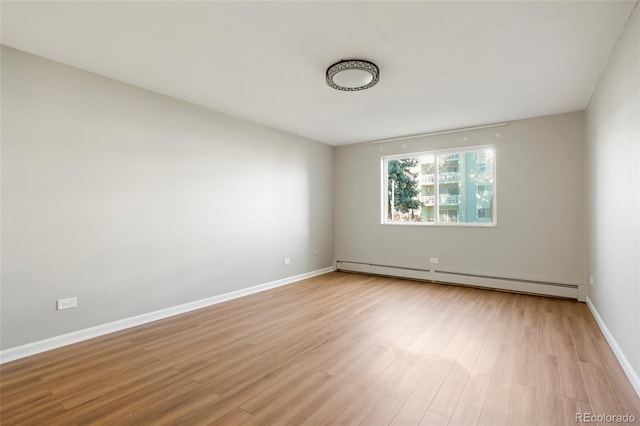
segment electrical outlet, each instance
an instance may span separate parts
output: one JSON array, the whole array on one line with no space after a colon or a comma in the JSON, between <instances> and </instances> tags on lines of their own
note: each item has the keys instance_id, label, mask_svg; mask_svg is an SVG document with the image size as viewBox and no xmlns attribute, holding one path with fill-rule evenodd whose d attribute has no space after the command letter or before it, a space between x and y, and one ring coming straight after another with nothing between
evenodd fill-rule
<instances>
[{"instance_id":1,"label":"electrical outlet","mask_svg":"<svg viewBox=\"0 0 640 426\"><path fill-rule=\"evenodd\" d=\"M289 258L284 258L284 264L286 265L291 263L291 259Z\"/></svg>"},{"instance_id":2,"label":"electrical outlet","mask_svg":"<svg viewBox=\"0 0 640 426\"><path fill-rule=\"evenodd\" d=\"M71 298L61 299L57 300L57 310L61 310L66 309L73 308L77 307L77 300L76 296Z\"/></svg>"},{"instance_id":3,"label":"electrical outlet","mask_svg":"<svg viewBox=\"0 0 640 426\"><path fill-rule=\"evenodd\" d=\"M430 263L434 264L438 264L439 263L439 259L436 257L431 257L430 259Z\"/></svg>"}]
</instances>

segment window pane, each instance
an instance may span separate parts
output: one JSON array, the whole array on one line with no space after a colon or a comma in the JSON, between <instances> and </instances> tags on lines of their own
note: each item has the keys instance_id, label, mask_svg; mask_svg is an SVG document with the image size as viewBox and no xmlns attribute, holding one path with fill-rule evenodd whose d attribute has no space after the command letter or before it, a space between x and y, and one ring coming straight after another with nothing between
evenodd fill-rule
<instances>
[{"instance_id":1,"label":"window pane","mask_svg":"<svg viewBox=\"0 0 640 426\"><path fill-rule=\"evenodd\" d=\"M387 163L387 213L388 221L393 222L420 222L424 220L422 217L422 197L421 193L422 169L422 159L418 157L411 157L407 158L390 160Z\"/></svg>"},{"instance_id":2,"label":"window pane","mask_svg":"<svg viewBox=\"0 0 640 426\"><path fill-rule=\"evenodd\" d=\"M438 154L439 222L478 223L493 223L493 148L479 151Z\"/></svg>"},{"instance_id":3,"label":"window pane","mask_svg":"<svg viewBox=\"0 0 640 426\"><path fill-rule=\"evenodd\" d=\"M465 153L465 160L463 178L465 188L467 196L464 203L465 219L467 223L493 223L493 175L494 177L493 149L487 149L485 150Z\"/></svg>"}]
</instances>

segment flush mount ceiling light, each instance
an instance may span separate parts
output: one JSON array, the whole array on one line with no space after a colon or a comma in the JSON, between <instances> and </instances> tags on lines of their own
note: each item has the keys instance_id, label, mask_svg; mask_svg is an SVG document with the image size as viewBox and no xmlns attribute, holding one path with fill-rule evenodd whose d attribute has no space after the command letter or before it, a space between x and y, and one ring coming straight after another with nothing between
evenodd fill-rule
<instances>
[{"instance_id":1,"label":"flush mount ceiling light","mask_svg":"<svg viewBox=\"0 0 640 426\"><path fill-rule=\"evenodd\" d=\"M326 72L326 81L329 86L335 89L345 91L357 91L367 89L377 84L379 80L379 69L375 64L367 61L351 59L353 60L342 60L330 66Z\"/></svg>"}]
</instances>

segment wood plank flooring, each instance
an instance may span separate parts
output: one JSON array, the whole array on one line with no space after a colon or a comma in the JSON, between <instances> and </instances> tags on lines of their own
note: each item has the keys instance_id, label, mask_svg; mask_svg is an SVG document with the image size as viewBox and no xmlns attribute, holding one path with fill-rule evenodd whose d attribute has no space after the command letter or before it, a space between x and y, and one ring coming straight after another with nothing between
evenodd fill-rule
<instances>
[{"instance_id":1,"label":"wood plank flooring","mask_svg":"<svg viewBox=\"0 0 640 426\"><path fill-rule=\"evenodd\" d=\"M576 411L600 414L633 414L640 423L640 402L585 305L574 301L336 272L5 364L0 369L0 420L2 424L180 424L261 425L265 424L462 425L573 425Z\"/></svg>"}]
</instances>

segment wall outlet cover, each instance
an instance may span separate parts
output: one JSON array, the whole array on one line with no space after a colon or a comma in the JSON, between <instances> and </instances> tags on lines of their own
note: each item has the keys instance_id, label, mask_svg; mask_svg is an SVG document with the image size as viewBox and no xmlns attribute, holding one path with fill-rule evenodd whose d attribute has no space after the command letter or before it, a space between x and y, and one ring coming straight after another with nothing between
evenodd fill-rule
<instances>
[{"instance_id":1,"label":"wall outlet cover","mask_svg":"<svg viewBox=\"0 0 640 426\"><path fill-rule=\"evenodd\" d=\"M78 307L77 306L77 298L75 297L71 297L73 298L60 299L56 301L56 310L60 310Z\"/></svg>"}]
</instances>

